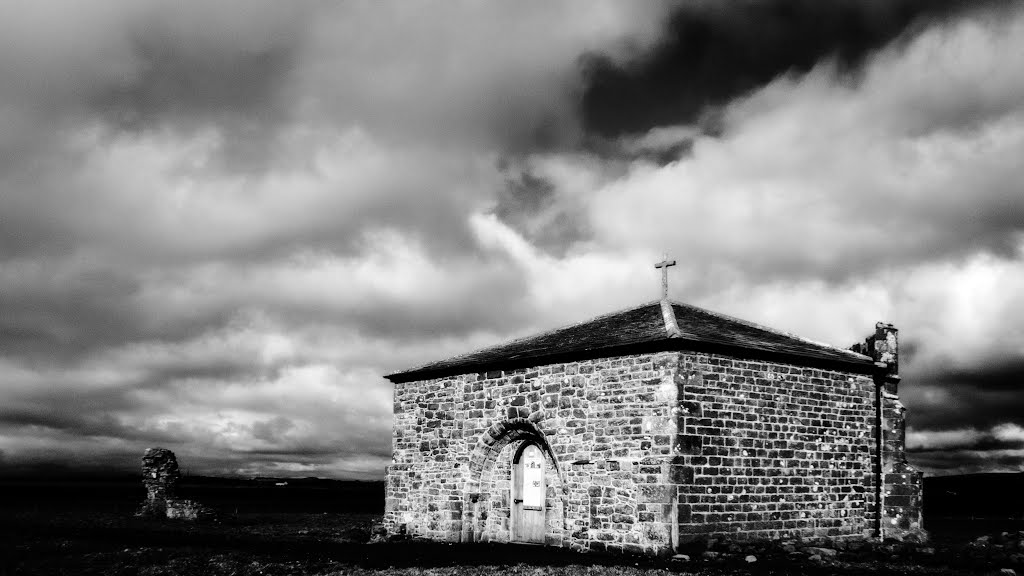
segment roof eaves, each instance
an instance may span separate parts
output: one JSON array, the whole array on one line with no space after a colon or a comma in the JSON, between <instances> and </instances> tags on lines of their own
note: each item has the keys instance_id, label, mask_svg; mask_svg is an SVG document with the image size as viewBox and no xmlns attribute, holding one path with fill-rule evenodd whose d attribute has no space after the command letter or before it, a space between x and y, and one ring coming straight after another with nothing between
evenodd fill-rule
<instances>
[{"instance_id":1,"label":"roof eaves","mask_svg":"<svg viewBox=\"0 0 1024 576\"><path fill-rule=\"evenodd\" d=\"M867 375L877 372L878 368L868 357L844 359L781 351L773 349L737 345L733 343L694 338L684 335L677 338L658 339L623 345L582 350L565 353L526 357L518 359L507 359L461 365L448 365L435 369L411 370L384 376L393 383L400 383L441 378L463 374L482 373L497 370L510 370L597 358L665 351L687 351L723 354L739 358L783 362L809 368L829 369Z\"/></svg>"},{"instance_id":2,"label":"roof eaves","mask_svg":"<svg viewBox=\"0 0 1024 576\"><path fill-rule=\"evenodd\" d=\"M527 341L542 338L558 332L601 320L613 316L626 313L656 304L658 300L654 300L591 317L581 321L556 327L549 330L498 343L493 345L484 347L438 361L432 361L415 367L390 374L384 377L390 380L394 377L428 371L434 366L441 364L457 364L459 359L472 357L499 347L507 347Z\"/></svg>"},{"instance_id":3,"label":"roof eaves","mask_svg":"<svg viewBox=\"0 0 1024 576\"><path fill-rule=\"evenodd\" d=\"M409 370L384 376L393 383L399 383L440 378L464 374L480 373L498 370L510 370L568 362L649 352L666 351L677 348L672 343L676 341L666 338L660 338L627 344L594 348L560 353L485 361L480 363L450 364L435 369L428 367L423 369Z\"/></svg>"}]
</instances>

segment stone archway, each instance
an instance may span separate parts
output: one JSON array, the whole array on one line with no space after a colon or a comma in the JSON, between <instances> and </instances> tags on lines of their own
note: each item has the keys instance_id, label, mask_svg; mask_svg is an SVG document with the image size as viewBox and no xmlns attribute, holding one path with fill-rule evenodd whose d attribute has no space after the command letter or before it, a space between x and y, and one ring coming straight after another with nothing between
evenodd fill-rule
<instances>
[{"instance_id":1,"label":"stone archway","mask_svg":"<svg viewBox=\"0 0 1024 576\"><path fill-rule=\"evenodd\" d=\"M554 469L560 488L561 511L563 526L565 522L565 512L568 502L568 488L562 468L539 423L543 420L542 412L538 411L525 418L519 417L496 422L481 434L471 454L469 466L469 480L466 486L462 538L466 542L478 541L485 530L480 512L480 505L492 496L488 480L503 449L514 442L529 441L539 445Z\"/></svg>"}]
</instances>

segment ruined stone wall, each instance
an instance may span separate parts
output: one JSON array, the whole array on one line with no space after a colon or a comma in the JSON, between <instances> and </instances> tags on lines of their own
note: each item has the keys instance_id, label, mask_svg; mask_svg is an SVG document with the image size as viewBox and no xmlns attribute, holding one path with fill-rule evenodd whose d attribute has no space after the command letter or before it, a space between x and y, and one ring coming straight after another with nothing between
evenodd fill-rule
<instances>
[{"instance_id":1,"label":"ruined stone wall","mask_svg":"<svg viewBox=\"0 0 1024 576\"><path fill-rule=\"evenodd\" d=\"M872 377L768 362L688 353L680 357L680 443L679 528L683 540L717 534L743 539L775 539L795 536L833 538L872 536L876 521L874 466L875 434L875 389Z\"/></svg>"},{"instance_id":2,"label":"ruined stone wall","mask_svg":"<svg viewBox=\"0 0 1024 576\"><path fill-rule=\"evenodd\" d=\"M883 484L879 495L882 503L880 528L881 536L902 539L925 539L927 535L923 529L922 517L923 505L922 501L923 481L922 474L908 463L905 452L906 415L904 406L899 400L899 359L898 330L890 323L878 322L875 327L875 332L852 349L875 359L883 373L878 376L881 425L881 437L879 441L882 455L881 470Z\"/></svg>"},{"instance_id":3,"label":"ruined stone wall","mask_svg":"<svg viewBox=\"0 0 1024 576\"><path fill-rule=\"evenodd\" d=\"M911 466L906 459L905 450L905 436L906 430L905 409L895 393L883 392L882 459L883 484L882 489L882 516L881 528L883 536L904 539L909 537L924 538L922 515L923 505L922 501L923 479L922 473Z\"/></svg>"},{"instance_id":4,"label":"ruined stone wall","mask_svg":"<svg viewBox=\"0 0 1024 576\"><path fill-rule=\"evenodd\" d=\"M547 452L547 543L579 550L607 549L654 553L670 551L675 490L670 481L672 440L676 435L676 352L619 357L544 366L534 369L466 375L395 385L393 453L394 464L389 468L385 525L390 533L453 541L509 541L509 498L511 455L522 440L540 441Z\"/></svg>"}]
</instances>

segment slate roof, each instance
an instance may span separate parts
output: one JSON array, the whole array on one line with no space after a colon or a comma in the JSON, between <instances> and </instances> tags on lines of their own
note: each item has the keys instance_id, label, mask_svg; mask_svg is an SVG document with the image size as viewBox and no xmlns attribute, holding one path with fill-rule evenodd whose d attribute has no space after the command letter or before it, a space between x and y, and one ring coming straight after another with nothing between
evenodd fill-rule
<instances>
[{"instance_id":1,"label":"slate roof","mask_svg":"<svg viewBox=\"0 0 1024 576\"><path fill-rule=\"evenodd\" d=\"M844 350L687 304L669 301L680 333L674 335L668 330L660 300L601 316L585 321L385 376L396 383L469 373L511 369L592 358L667 350L688 350L724 353L739 357L772 359L805 366L841 369L859 373L870 373L873 369L873 359L848 350Z\"/></svg>"}]
</instances>

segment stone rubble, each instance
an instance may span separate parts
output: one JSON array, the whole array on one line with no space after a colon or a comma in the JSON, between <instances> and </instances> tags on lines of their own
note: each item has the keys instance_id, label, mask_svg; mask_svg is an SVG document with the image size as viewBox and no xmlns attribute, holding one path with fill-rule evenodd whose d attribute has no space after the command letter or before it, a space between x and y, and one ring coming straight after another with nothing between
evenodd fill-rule
<instances>
[{"instance_id":1,"label":"stone rubble","mask_svg":"<svg viewBox=\"0 0 1024 576\"><path fill-rule=\"evenodd\" d=\"M685 544L671 560L688 559L695 555L700 562L712 564L730 564L758 562L767 566L780 563L789 564L802 561L837 567L870 564L890 564L897 561L919 565L963 568L965 572L986 571L1003 575L1017 574L1024 571L1024 530L981 536L964 543L931 543L890 539L880 541L869 539L840 541L834 544L825 539L790 539L771 542L731 541L717 537ZM833 544L835 548L825 547Z\"/></svg>"}]
</instances>

